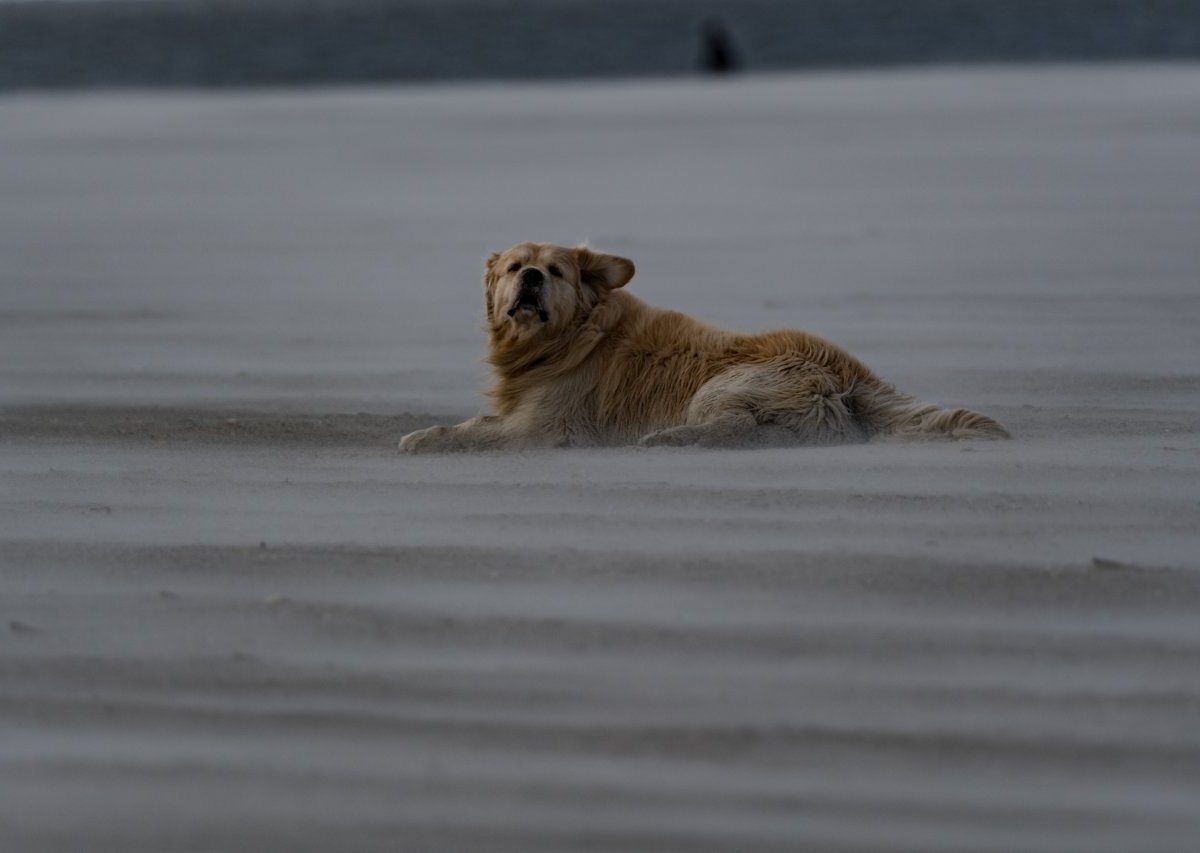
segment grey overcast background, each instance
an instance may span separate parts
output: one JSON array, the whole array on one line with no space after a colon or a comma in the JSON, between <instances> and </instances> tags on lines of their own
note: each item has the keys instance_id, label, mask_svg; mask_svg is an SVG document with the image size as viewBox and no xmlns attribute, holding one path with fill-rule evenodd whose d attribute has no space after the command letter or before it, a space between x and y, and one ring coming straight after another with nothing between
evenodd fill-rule
<instances>
[{"instance_id":1,"label":"grey overcast background","mask_svg":"<svg viewBox=\"0 0 1200 853\"><path fill-rule=\"evenodd\" d=\"M704 56L703 33L718 30L741 65L752 71L892 65L1030 61L1171 60L1200 58L1200 0L520 0L256 0L89 0L85 2L36 1L0 3L0 88L293 85L465 79L560 79L690 74Z\"/></svg>"}]
</instances>

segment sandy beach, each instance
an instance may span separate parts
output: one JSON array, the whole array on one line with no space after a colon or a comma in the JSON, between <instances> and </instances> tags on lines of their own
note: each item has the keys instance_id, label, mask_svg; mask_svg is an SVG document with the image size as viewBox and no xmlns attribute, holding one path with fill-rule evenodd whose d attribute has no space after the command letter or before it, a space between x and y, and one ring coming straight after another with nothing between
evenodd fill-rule
<instances>
[{"instance_id":1,"label":"sandy beach","mask_svg":"<svg viewBox=\"0 0 1200 853\"><path fill-rule=\"evenodd\" d=\"M1194 851L1200 823L1200 66L1183 64L833 73L687 81L177 94L11 95L0 100L0 848L16 851L1048 851ZM801 326L840 342L906 392L994 415L1014 441L739 451L628 448L410 457L394 449L404 432L483 410L481 265L487 253L523 239L589 243L636 260L638 296L737 329Z\"/></svg>"}]
</instances>

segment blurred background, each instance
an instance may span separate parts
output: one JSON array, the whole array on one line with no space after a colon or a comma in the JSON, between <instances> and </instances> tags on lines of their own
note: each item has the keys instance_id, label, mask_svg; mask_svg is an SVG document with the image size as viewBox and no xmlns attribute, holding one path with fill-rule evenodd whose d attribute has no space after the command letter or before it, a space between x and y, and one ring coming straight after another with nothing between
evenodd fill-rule
<instances>
[{"instance_id":1,"label":"blurred background","mask_svg":"<svg viewBox=\"0 0 1200 853\"><path fill-rule=\"evenodd\" d=\"M1200 57L1200 3L1190 0L700 0L185 0L0 0L0 87L289 85L404 80L591 77L621 75L674 75L725 64L760 71L816 67L919 63L1175 58Z\"/></svg>"},{"instance_id":2,"label":"blurred background","mask_svg":"<svg viewBox=\"0 0 1200 853\"><path fill-rule=\"evenodd\" d=\"M0 251L4 252L3 389L20 400L296 404L462 414L480 406L479 269L487 253L524 239L591 243L636 259L638 294L738 328L804 323L891 367L896 382L911 372L969 403L979 378L958 373L936 348L889 349L888 323L905 316L919 322L959 305L955 328L978 348L986 336L967 325L996 319L986 287L1056 296L1069 313L1079 285L1126 290L1132 263L1142 286L1183 287L1193 270L1192 134L1184 113L1200 48L1199 0L263 0L0 0ZM1076 358L1062 317L1043 310L1038 319L1054 326L1061 364ZM1007 328L993 342L998 354L1012 347ZM752 282L752 300L724 281ZM920 338L910 326L890 343ZM945 321L921 334L948 333Z\"/></svg>"}]
</instances>

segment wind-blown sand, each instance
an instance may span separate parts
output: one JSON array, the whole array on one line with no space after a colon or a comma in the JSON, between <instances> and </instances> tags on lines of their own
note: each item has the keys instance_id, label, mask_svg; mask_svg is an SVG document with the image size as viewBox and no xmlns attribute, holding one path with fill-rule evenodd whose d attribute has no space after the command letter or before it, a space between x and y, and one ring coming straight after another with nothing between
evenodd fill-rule
<instances>
[{"instance_id":1,"label":"wind-blown sand","mask_svg":"<svg viewBox=\"0 0 1200 853\"><path fill-rule=\"evenodd\" d=\"M0 844L6 850L584 850L1193 851L1200 828L1200 121L1200 67L1127 67L839 74L730 81L179 96L8 97L0 102ZM477 412L484 380L479 273L485 252L522 239L589 240L638 262L633 289L649 301L742 329L799 325L840 341L906 392L992 414L1014 432L1015 441L750 451L620 449L442 457L398 456L401 433Z\"/></svg>"}]
</instances>

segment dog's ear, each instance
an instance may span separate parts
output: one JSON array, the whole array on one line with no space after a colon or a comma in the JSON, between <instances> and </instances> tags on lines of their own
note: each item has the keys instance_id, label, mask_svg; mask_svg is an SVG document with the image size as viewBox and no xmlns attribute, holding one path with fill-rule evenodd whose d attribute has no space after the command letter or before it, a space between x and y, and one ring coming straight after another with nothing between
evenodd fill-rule
<instances>
[{"instance_id":1,"label":"dog's ear","mask_svg":"<svg viewBox=\"0 0 1200 853\"><path fill-rule=\"evenodd\" d=\"M486 315L489 326L494 323L494 308L492 290L496 279L495 270L495 266L502 253L495 252L490 255L485 263L485 271L483 279L483 285L485 300Z\"/></svg>"},{"instance_id":2,"label":"dog's ear","mask_svg":"<svg viewBox=\"0 0 1200 853\"><path fill-rule=\"evenodd\" d=\"M630 281L636 272L633 262L625 258L609 254L593 251L585 246L578 246L573 251L582 282L600 290L610 290L622 287Z\"/></svg>"}]
</instances>

